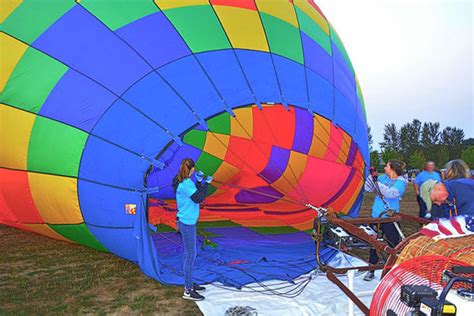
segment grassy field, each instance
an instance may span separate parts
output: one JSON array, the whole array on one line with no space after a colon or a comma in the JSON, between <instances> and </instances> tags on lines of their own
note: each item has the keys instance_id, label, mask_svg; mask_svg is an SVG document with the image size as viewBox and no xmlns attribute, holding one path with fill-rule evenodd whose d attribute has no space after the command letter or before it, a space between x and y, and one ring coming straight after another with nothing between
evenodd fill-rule
<instances>
[{"instance_id":1,"label":"grassy field","mask_svg":"<svg viewBox=\"0 0 474 316\"><path fill-rule=\"evenodd\" d=\"M181 299L182 287L164 286L144 276L138 266L107 253L103 253L84 247L51 239L35 234L0 225L0 315L37 314L111 314L156 314L179 315L201 315L195 303ZM402 210L414 214L418 212L413 190L410 185L402 202ZM404 222L402 226L406 234L418 230L418 224ZM366 195L363 214L367 214L373 199L373 195Z\"/></svg>"}]
</instances>

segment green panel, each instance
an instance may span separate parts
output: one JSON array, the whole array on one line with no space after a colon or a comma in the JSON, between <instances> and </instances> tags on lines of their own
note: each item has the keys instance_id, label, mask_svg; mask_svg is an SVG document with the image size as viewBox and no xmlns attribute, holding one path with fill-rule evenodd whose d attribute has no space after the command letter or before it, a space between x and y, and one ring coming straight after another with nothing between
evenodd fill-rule
<instances>
[{"instance_id":1,"label":"green panel","mask_svg":"<svg viewBox=\"0 0 474 316\"><path fill-rule=\"evenodd\" d=\"M238 224L231 221L210 221L208 222L198 222L197 224L197 228L211 228L230 227L235 227L242 226Z\"/></svg>"},{"instance_id":2,"label":"green panel","mask_svg":"<svg viewBox=\"0 0 474 316\"><path fill-rule=\"evenodd\" d=\"M297 16L300 28L304 33L310 37L317 43L330 55L332 54L331 43L328 34L324 32L317 23L316 23L307 15L303 11L296 7Z\"/></svg>"},{"instance_id":3,"label":"green panel","mask_svg":"<svg viewBox=\"0 0 474 316\"><path fill-rule=\"evenodd\" d=\"M8 104L31 112L38 113L40 109L50 92L58 81L68 69L67 67L44 54L32 48L28 48L22 58L16 66L3 91L0 95L0 102Z\"/></svg>"},{"instance_id":4,"label":"green panel","mask_svg":"<svg viewBox=\"0 0 474 316\"><path fill-rule=\"evenodd\" d=\"M346 50L341 40L332 26L330 24L330 30L331 38L336 46L337 46L343 57L348 65L350 70L351 70L353 75L355 75L354 69Z\"/></svg>"},{"instance_id":5,"label":"green panel","mask_svg":"<svg viewBox=\"0 0 474 316\"><path fill-rule=\"evenodd\" d=\"M152 0L117 1L91 0L83 0L79 3L97 17L112 30L115 30L119 28L143 17L159 11L156 5L154 5Z\"/></svg>"},{"instance_id":6,"label":"green panel","mask_svg":"<svg viewBox=\"0 0 474 316\"><path fill-rule=\"evenodd\" d=\"M249 227L249 229L261 234L285 234L290 233L301 232L300 231L292 227L288 226L284 226L280 227Z\"/></svg>"},{"instance_id":7,"label":"green panel","mask_svg":"<svg viewBox=\"0 0 474 316\"><path fill-rule=\"evenodd\" d=\"M195 130L191 130L185 134L182 141L197 148L202 150L204 147L207 133L205 131Z\"/></svg>"},{"instance_id":8,"label":"green panel","mask_svg":"<svg viewBox=\"0 0 474 316\"><path fill-rule=\"evenodd\" d=\"M107 249L95 239L95 238L90 232L85 223L77 225L47 225L61 235L68 239L80 244L102 251L107 251Z\"/></svg>"},{"instance_id":9,"label":"green panel","mask_svg":"<svg viewBox=\"0 0 474 316\"><path fill-rule=\"evenodd\" d=\"M169 226L162 224L158 224L157 226L156 224L157 232L160 233L171 232L175 232L177 231L173 228Z\"/></svg>"},{"instance_id":10,"label":"green panel","mask_svg":"<svg viewBox=\"0 0 474 316\"><path fill-rule=\"evenodd\" d=\"M217 191L217 188L215 187L211 184L208 186L207 195L205 196L210 196L212 194L216 191Z\"/></svg>"},{"instance_id":11,"label":"green panel","mask_svg":"<svg viewBox=\"0 0 474 316\"><path fill-rule=\"evenodd\" d=\"M222 134L230 135L231 131L230 120L230 114L226 112L212 118L207 121L209 129L213 132L219 133Z\"/></svg>"},{"instance_id":12,"label":"green panel","mask_svg":"<svg viewBox=\"0 0 474 316\"><path fill-rule=\"evenodd\" d=\"M262 12L261 11L261 16L267 38L271 52L281 55L298 62L302 64L304 63L301 40L299 29L284 21Z\"/></svg>"},{"instance_id":13,"label":"green panel","mask_svg":"<svg viewBox=\"0 0 474 316\"><path fill-rule=\"evenodd\" d=\"M222 160L216 157L205 152L202 152L197 162L196 163L196 167L198 170L202 170L206 175L213 175L217 170L221 164Z\"/></svg>"},{"instance_id":14,"label":"green panel","mask_svg":"<svg viewBox=\"0 0 474 316\"><path fill-rule=\"evenodd\" d=\"M28 170L47 173L77 177L80 160L81 156L88 134L75 128L63 124L49 119L38 116L33 126L29 144L28 157Z\"/></svg>"},{"instance_id":15,"label":"green panel","mask_svg":"<svg viewBox=\"0 0 474 316\"><path fill-rule=\"evenodd\" d=\"M184 39L190 48L194 53L212 50L225 49L231 48L230 44L211 6L207 5L200 5L198 6L190 6L175 8L163 11Z\"/></svg>"},{"instance_id":16,"label":"green panel","mask_svg":"<svg viewBox=\"0 0 474 316\"><path fill-rule=\"evenodd\" d=\"M32 1L25 1L18 7L11 14L3 23L0 30L30 44L51 25L75 5L75 2L71 0L50 0Z\"/></svg>"}]
</instances>

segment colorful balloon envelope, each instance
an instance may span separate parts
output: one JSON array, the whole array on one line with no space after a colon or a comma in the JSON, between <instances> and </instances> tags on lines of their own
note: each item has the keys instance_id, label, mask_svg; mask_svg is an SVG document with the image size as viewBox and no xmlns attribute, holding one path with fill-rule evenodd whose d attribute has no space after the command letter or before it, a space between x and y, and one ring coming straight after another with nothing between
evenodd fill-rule
<instances>
[{"instance_id":1,"label":"colorful balloon envelope","mask_svg":"<svg viewBox=\"0 0 474 316\"><path fill-rule=\"evenodd\" d=\"M369 160L366 117L361 89L347 53L339 37L320 9L310 0L143 0L129 1L73 0L23 1L12 0L2 4L0 14L1 30L0 125L1 141L0 170L0 223L109 252L139 264L146 274L164 283L182 284L182 245L176 229L176 205L172 182L184 157L196 160L196 168L213 177L198 223L199 252L196 267L196 280L203 282L219 281L235 286L266 279L287 279L315 268L314 249L310 235L316 213L308 204L356 218L361 203L365 170ZM321 253L328 259L333 251L324 248ZM158 227L157 232L149 231L148 222Z\"/></svg>"}]
</instances>

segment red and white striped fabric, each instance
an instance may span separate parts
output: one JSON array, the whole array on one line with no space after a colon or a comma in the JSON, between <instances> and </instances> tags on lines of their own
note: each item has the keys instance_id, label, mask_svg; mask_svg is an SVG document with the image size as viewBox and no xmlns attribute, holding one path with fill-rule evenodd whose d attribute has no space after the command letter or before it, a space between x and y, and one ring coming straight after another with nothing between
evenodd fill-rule
<instances>
[{"instance_id":1,"label":"red and white striped fabric","mask_svg":"<svg viewBox=\"0 0 474 316\"><path fill-rule=\"evenodd\" d=\"M443 218L439 219L428 224L423 227L420 231L420 233L433 239L436 240L451 238L461 237L469 235L474 234L474 233L467 228L466 224L466 220L464 216L460 215L449 219Z\"/></svg>"}]
</instances>

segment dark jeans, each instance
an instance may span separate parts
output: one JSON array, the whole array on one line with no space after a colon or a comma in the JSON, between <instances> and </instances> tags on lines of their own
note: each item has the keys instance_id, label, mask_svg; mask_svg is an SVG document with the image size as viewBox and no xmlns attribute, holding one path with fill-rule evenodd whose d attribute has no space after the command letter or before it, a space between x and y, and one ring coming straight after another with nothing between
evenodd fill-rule
<instances>
[{"instance_id":1,"label":"dark jeans","mask_svg":"<svg viewBox=\"0 0 474 316\"><path fill-rule=\"evenodd\" d=\"M178 226L180 233L182 237L184 251L183 256L184 287L188 290L192 288L192 273L196 256L196 225L187 225L182 223L178 220Z\"/></svg>"},{"instance_id":2,"label":"dark jeans","mask_svg":"<svg viewBox=\"0 0 474 316\"><path fill-rule=\"evenodd\" d=\"M381 229L385 235L385 239L388 240L390 246L393 247L397 246L400 242L401 238L394 224L392 223L382 223L381 225ZM370 255L369 262L370 264L374 264L378 263L379 259L377 253L374 248L370 248Z\"/></svg>"},{"instance_id":3,"label":"dark jeans","mask_svg":"<svg viewBox=\"0 0 474 316\"><path fill-rule=\"evenodd\" d=\"M427 210L427 207L425 203L422 198L418 195L417 196L417 200L419 207L419 217L424 218L426 214Z\"/></svg>"}]
</instances>

